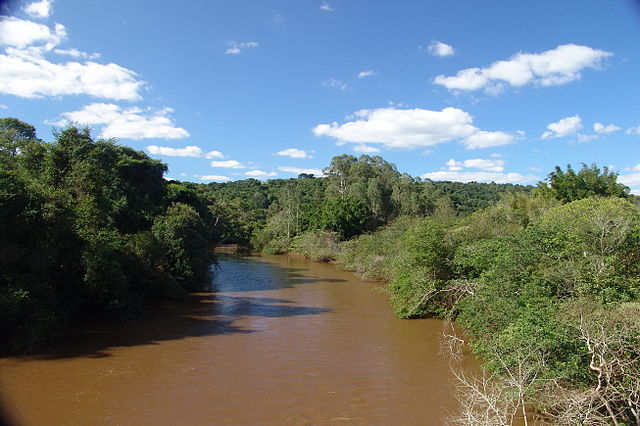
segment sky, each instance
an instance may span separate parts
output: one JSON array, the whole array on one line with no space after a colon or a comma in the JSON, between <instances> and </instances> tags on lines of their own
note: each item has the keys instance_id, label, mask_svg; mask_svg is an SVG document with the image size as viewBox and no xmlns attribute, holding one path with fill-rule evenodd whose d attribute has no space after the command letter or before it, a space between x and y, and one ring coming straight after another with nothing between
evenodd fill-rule
<instances>
[{"instance_id":1,"label":"sky","mask_svg":"<svg viewBox=\"0 0 640 426\"><path fill-rule=\"evenodd\" d=\"M633 192L640 195L640 3L631 0L445 1L415 0L199 0L181 1L18 0L0 3L0 116L18 118L35 126L40 139L53 141L52 132L71 124L91 126L94 138L114 139L169 164L165 178L199 182L296 177L300 173L320 174L336 154L379 155L402 171L423 179L531 184L544 180L556 165L578 168L584 163L610 167Z\"/></svg>"}]
</instances>

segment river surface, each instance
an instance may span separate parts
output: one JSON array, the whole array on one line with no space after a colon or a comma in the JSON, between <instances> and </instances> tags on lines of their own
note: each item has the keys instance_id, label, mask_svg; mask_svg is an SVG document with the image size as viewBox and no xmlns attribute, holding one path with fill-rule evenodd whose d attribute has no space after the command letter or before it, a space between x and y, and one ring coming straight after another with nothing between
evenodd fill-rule
<instances>
[{"instance_id":1,"label":"river surface","mask_svg":"<svg viewBox=\"0 0 640 426\"><path fill-rule=\"evenodd\" d=\"M3 407L18 425L156 425L161 424L192 425L351 424L382 425L439 425L458 406L453 396L453 382L446 358L438 353L444 324L437 320L400 320L394 317L385 297L374 284L360 281L352 274L327 265L284 256L241 256L222 255L209 292L193 294L189 301L152 305L141 320L87 329L76 342L45 356L0 359L0 386Z\"/></svg>"}]
</instances>

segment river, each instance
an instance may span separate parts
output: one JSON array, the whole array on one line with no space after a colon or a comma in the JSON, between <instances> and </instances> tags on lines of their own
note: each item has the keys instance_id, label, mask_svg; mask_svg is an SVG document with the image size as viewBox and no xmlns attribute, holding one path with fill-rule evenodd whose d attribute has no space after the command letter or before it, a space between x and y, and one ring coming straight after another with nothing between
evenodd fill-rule
<instances>
[{"instance_id":1,"label":"river","mask_svg":"<svg viewBox=\"0 0 640 426\"><path fill-rule=\"evenodd\" d=\"M189 301L154 304L140 320L105 326L96 326L83 332L81 338L48 355L0 359L0 386L3 407L18 425L178 424L189 425L345 424L390 425L440 425L448 414L456 411L452 377L446 358L438 354L443 322L434 319L400 320L393 316L386 296L376 289L376 285L358 280L354 275L329 265L283 256L244 256L222 255L209 291L192 295Z\"/></svg>"}]
</instances>

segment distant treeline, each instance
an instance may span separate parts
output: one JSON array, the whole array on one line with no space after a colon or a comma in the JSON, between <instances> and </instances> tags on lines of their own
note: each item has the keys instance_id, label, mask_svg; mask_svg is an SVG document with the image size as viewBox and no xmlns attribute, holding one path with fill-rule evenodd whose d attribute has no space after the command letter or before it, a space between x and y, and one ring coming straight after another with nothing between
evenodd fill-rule
<instances>
[{"instance_id":1,"label":"distant treeline","mask_svg":"<svg viewBox=\"0 0 640 426\"><path fill-rule=\"evenodd\" d=\"M223 241L247 244L259 251L275 254L287 252L295 236L311 230L323 230L335 232L342 241L372 231L400 216L424 217L434 215L447 215L464 216L496 203L504 193L529 192L533 187L510 184L443 182L426 181L398 172L395 165L386 161L380 157L363 155L358 158L350 155L341 155L333 158L329 166L324 169L325 178L302 173L298 178L286 179L275 179L264 182L253 179L224 183L209 183L203 190L215 200L215 214L221 218L221 237Z\"/></svg>"}]
</instances>

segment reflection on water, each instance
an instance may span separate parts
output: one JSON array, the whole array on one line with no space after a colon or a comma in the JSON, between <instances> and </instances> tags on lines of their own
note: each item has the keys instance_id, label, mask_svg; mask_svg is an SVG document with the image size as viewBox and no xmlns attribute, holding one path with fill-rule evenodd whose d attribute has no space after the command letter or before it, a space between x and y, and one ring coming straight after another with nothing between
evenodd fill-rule
<instances>
[{"instance_id":1,"label":"reflection on water","mask_svg":"<svg viewBox=\"0 0 640 426\"><path fill-rule=\"evenodd\" d=\"M141 320L84 330L79 340L44 356L0 359L0 383L9 409L24 424L310 424L440 424L448 411L456 409L446 360L438 356L438 341L443 327L438 320L402 321L393 317L385 296L371 290L374 286L334 267L281 256L245 257L222 255L209 291L193 294L188 301L157 304Z\"/></svg>"}]
</instances>

